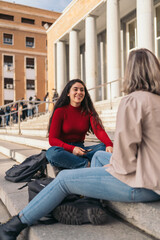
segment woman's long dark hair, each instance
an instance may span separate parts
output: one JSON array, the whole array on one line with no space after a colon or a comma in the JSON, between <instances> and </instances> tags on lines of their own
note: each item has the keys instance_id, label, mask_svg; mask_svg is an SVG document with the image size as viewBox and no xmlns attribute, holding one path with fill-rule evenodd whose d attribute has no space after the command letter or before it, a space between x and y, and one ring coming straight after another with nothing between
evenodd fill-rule
<instances>
[{"instance_id":1,"label":"woman's long dark hair","mask_svg":"<svg viewBox=\"0 0 160 240\"><path fill-rule=\"evenodd\" d=\"M95 109L92 101L89 94L87 89L83 81L79 79L73 79L67 83L60 96L55 104L52 114L49 121L48 132L49 133L52 120L52 118L56 109L70 104L70 98L68 95L72 86L77 82L83 85L84 87L85 92L85 96L82 102L81 101L82 113L83 111L86 115L91 113L94 118L94 122L93 123L96 128L99 123L104 130L104 128L102 122L98 115L98 114ZM90 124L89 128L89 132L95 133L93 131Z\"/></svg>"}]
</instances>

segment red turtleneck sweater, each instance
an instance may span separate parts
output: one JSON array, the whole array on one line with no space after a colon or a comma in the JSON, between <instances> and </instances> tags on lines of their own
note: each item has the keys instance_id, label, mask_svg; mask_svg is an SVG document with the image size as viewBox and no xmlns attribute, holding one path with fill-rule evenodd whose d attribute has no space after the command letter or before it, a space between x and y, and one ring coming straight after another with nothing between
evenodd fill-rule
<instances>
[{"instance_id":1,"label":"red turtleneck sweater","mask_svg":"<svg viewBox=\"0 0 160 240\"><path fill-rule=\"evenodd\" d=\"M49 137L49 142L51 146L57 146L62 147L67 151L72 152L75 146L67 144L67 143L76 142L80 142L84 141L85 137L86 134L89 129L89 124L91 123L92 128L97 138L107 146L113 146L113 145L107 134L102 128L99 124L95 129L93 122L93 116L89 115L85 115L85 113L81 113L81 107L74 107L70 105L69 105L62 107L55 110L52 120L50 128Z\"/></svg>"}]
</instances>

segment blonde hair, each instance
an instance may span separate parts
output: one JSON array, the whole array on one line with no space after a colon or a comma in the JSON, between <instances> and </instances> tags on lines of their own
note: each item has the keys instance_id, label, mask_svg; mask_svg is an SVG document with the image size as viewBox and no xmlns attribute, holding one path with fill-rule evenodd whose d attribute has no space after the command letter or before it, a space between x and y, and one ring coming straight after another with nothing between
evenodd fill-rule
<instances>
[{"instance_id":1,"label":"blonde hair","mask_svg":"<svg viewBox=\"0 0 160 240\"><path fill-rule=\"evenodd\" d=\"M123 87L123 91L128 94L135 91L140 90L146 91L160 95L160 64L158 60L154 54L150 51L147 49L142 48L142 49L133 50L130 54L129 57L125 73Z\"/></svg>"}]
</instances>

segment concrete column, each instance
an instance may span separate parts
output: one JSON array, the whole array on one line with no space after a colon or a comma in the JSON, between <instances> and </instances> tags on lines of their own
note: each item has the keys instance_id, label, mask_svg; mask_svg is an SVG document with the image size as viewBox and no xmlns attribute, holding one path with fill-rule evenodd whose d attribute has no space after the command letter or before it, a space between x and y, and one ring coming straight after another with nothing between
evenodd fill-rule
<instances>
[{"instance_id":1,"label":"concrete column","mask_svg":"<svg viewBox=\"0 0 160 240\"><path fill-rule=\"evenodd\" d=\"M153 15L153 0L137 0L137 28L138 44L138 48L146 48L154 52L154 34Z\"/></svg>"},{"instance_id":2,"label":"concrete column","mask_svg":"<svg viewBox=\"0 0 160 240\"><path fill-rule=\"evenodd\" d=\"M69 39L69 76L70 80L78 78L80 78L80 51L79 40L78 31L74 30L72 30L71 32L70 30Z\"/></svg>"},{"instance_id":3,"label":"concrete column","mask_svg":"<svg viewBox=\"0 0 160 240\"><path fill-rule=\"evenodd\" d=\"M60 41L58 42L57 43L57 90L58 94L62 94L61 93L66 83L66 54L65 43Z\"/></svg>"},{"instance_id":4,"label":"concrete column","mask_svg":"<svg viewBox=\"0 0 160 240\"><path fill-rule=\"evenodd\" d=\"M81 75L81 80L84 81L84 68L83 70L84 63L83 54L80 54L80 67L81 71L80 69Z\"/></svg>"},{"instance_id":5,"label":"concrete column","mask_svg":"<svg viewBox=\"0 0 160 240\"><path fill-rule=\"evenodd\" d=\"M86 82L87 90L96 86L97 74L97 43L96 24L96 18L93 16L89 16L86 18L85 27L85 38L86 56ZM96 99L96 95L95 90L94 90L89 91L89 92L93 101L97 100Z\"/></svg>"},{"instance_id":6,"label":"concrete column","mask_svg":"<svg viewBox=\"0 0 160 240\"><path fill-rule=\"evenodd\" d=\"M120 54L120 27L119 8L119 0L107 0L107 82L111 82L112 81L117 80L121 77L121 73ZM115 83L109 84L107 88L107 98L110 99L120 96L120 86L119 81Z\"/></svg>"},{"instance_id":7,"label":"concrete column","mask_svg":"<svg viewBox=\"0 0 160 240\"><path fill-rule=\"evenodd\" d=\"M53 67L54 71L53 74L54 84L54 88L57 89L57 80L56 82L57 78L57 45L58 44L54 43L53 49L53 53L54 65L54 69Z\"/></svg>"},{"instance_id":8,"label":"concrete column","mask_svg":"<svg viewBox=\"0 0 160 240\"><path fill-rule=\"evenodd\" d=\"M100 65L101 79L101 84L104 85L105 75L104 71L105 73L104 66L104 43L102 42L100 42L100 59L101 67ZM103 101L105 99L104 95L105 97L104 91L105 87L103 85L102 88L102 97L101 95Z\"/></svg>"}]
</instances>

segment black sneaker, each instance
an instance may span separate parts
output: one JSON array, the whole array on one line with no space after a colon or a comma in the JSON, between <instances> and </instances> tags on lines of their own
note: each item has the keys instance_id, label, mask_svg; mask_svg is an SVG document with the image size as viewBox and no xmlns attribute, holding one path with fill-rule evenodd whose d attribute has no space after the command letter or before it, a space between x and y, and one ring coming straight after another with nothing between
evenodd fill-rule
<instances>
[{"instance_id":1,"label":"black sneaker","mask_svg":"<svg viewBox=\"0 0 160 240\"><path fill-rule=\"evenodd\" d=\"M107 219L107 214L104 208L103 208L98 200L89 198L84 198L75 201L62 204L55 209L54 209L52 213L55 219L59 222L64 224L75 225L81 225L86 223L90 223L96 225L100 225L106 223Z\"/></svg>"}]
</instances>

